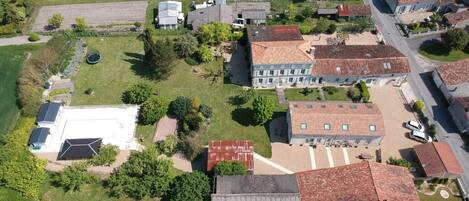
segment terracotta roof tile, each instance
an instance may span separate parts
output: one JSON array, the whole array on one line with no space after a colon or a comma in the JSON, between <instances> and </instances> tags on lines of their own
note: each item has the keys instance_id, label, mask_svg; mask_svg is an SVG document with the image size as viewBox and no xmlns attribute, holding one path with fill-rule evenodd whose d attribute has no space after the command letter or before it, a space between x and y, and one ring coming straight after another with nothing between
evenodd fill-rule
<instances>
[{"instance_id":1,"label":"terracotta roof tile","mask_svg":"<svg viewBox=\"0 0 469 201\"><path fill-rule=\"evenodd\" d=\"M347 102L325 102L303 101L293 101L289 103L289 110L293 135L301 134L302 135L381 135L385 135L384 128L384 120L378 107L374 104L351 103ZM348 130L343 131L342 127L343 123L348 125ZM330 130L325 130L325 124L330 124ZM371 131L369 127L374 125L375 131ZM301 128L301 124L306 124L306 128Z\"/></svg>"},{"instance_id":2,"label":"terracotta roof tile","mask_svg":"<svg viewBox=\"0 0 469 201\"><path fill-rule=\"evenodd\" d=\"M298 40L303 41L303 38L299 30L299 27L295 25L279 25L265 26L259 25L261 26L248 26L247 31L248 38L250 42L261 42L284 41L294 41Z\"/></svg>"},{"instance_id":3,"label":"terracotta roof tile","mask_svg":"<svg viewBox=\"0 0 469 201\"><path fill-rule=\"evenodd\" d=\"M253 64L282 64L303 63L313 63L313 57L306 52L310 45L309 41L279 41L277 42L255 42L251 43L251 50L252 60Z\"/></svg>"},{"instance_id":4,"label":"terracotta roof tile","mask_svg":"<svg viewBox=\"0 0 469 201\"><path fill-rule=\"evenodd\" d=\"M447 85L457 85L469 82L469 59L465 59L465 60L458 61L445 64L442 65L437 68L437 71L441 78L443 82Z\"/></svg>"},{"instance_id":5,"label":"terracotta roof tile","mask_svg":"<svg viewBox=\"0 0 469 201\"><path fill-rule=\"evenodd\" d=\"M455 25L459 23L460 22L464 21L469 20L469 11L465 10L467 11L463 11L455 13L448 13L444 15L444 17L447 23L451 25Z\"/></svg>"},{"instance_id":6,"label":"terracotta roof tile","mask_svg":"<svg viewBox=\"0 0 469 201\"><path fill-rule=\"evenodd\" d=\"M208 156L207 169L208 171L212 170L217 163L224 161L239 161L243 162L246 166L248 170L254 170L253 147L253 142L248 140L217 140L215 141L210 141L208 147Z\"/></svg>"},{"instance_id":7,"label":"terracotta roof tile","mask_svg":"<svg viewBox=\"0 0 469 201\"><path fill-rule=\"evenodd\" d=\"M350 201L373 201L377 200L398 201L404 200L409 201L419 201L412 177L408 171L402 167L394 166L372 162L363 162L349 165L331 168L308 171L296 173L301 201L335 201L339 200Z\"/></svg>"},{"instance_id":8,"label":"terracotta roof tile","mask_svg":"<svg viewBox=\"0 0 469 201\"><path fill-rule=\"evenodd\" d=\"M439 142L433 142L431 143L427 143L414 146L414 150L417 156L417 157L421 164L426 176L438 176L447 173L461 175L464 173L462 168L456 158L450 147L447 143Z\"/></svg>"},{"instance_id":9,"label":"terracotta roof tile","mask_svg":"<svg viewBox=\"0 0 469 201\"><path fill-rule=\"evenodd\" d=\"M371 16L371 9L369 5L340 5L336 8L338 8L338 15L341 17L363 16Z\"/></svg>"},{"instance_id":10,"label":"terracotta roof tile","mask_svg":"<svg viewBox=\"0 0 469 201\"><path fill-rule=\"evenodd\" d=\"M346 76L377 75L386 74L394 74L409 73L410 69L408 60L405 56L392 46L382 45L320 45L315 47L314 57L316 62L312 70L312 75L320 76L323 75Z\"/></svg>"}]
</instances>

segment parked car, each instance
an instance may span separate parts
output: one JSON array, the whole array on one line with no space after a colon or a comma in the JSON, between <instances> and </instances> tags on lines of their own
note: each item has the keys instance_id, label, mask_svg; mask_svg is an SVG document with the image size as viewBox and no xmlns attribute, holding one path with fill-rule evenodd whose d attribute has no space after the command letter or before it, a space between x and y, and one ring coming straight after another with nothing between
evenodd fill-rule
<instances>
[{"instance_id":1,"label":"parked car","mask_svg":"<svg viewBox=\"0 0 469 201\"><path fill-rule=\"evenodd\" d=\"M406 121L405 127L411 130L416 131L424 132L425 130L423 125L415 121L408 121L407 123Z\"/></svg>"},{"instance_id":2,"label":"parked car","mask_svg":"<svg viewBox=\"0 0 469 201\"><path fill-rule=\"evenodd\" d=\"M430 136L423 132L413 130L409 135L410 138L420 142L427 143L432 142L432 138Z\"/></svg>"}]
</instances>

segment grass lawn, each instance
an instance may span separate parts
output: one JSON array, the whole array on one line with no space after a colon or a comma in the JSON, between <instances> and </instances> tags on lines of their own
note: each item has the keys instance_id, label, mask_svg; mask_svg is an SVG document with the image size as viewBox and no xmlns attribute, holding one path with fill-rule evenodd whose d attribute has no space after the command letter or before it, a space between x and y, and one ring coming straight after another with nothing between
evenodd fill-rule
<instances>
[{"instance_id":1,"label":"grass lawn","mask_svg":"<svg viewBox=\"0 0 469 201\"><path fill-rule=\"evenodd\" d=\"M149 147L154 144L153 142L153 138L156 130L156 126L154 125L137 125L137 129L136 131L138 138L142 138L143 140L142 145L146 146L144 147Z\"/></svg>"},{"instance_id":2,"label":"grass lawn","mask_svg":"<svg viewBox=\"0 0 469 201\"><path fill-rule=\"evenodd\" d=\"M85 38L88 46L98 49L103 56L103 61L95 65L89 65L84 62L81 66L78 75L74 78L76 90L72 100L72 105L122 104L120 97L123 91L132 85L141 82L148 83L154 85L160 95L173 99L179 96L193 97L197 96L201 99L203 103L213 107L214 115L207 133L203 137L205 144L210 140L221 139L247 139L255 141L255 151L260 154L267 157L271 157L271 147L266 128L263 126L255 126L246 121L246 117L241 115L249 113L250 108L239 108L229 103L229 98L238 95L243 90L240 86L229 84L223 84L221 79L212 84L211 78L205 78L192 72L191 67L182 61L175 62L172 75L166 80L157 82L147 79L148 71L141 60L143 56L143 46L141 42L132 37L112 37L106 38ZM218 61L200 67L203 68L217 68L221 70L222 66L222 62ZM274 90L262 90L257 93L272 96L277 102L277 98ZM88 88L94 89L95 94L90 96L83 93ZM284 110L283 105L277 110Z\"/></svg>"},{"instance_id":3,"label":"grass lawn","mask_svg":"<svg viewBox=\"0 0 469 201\"><path fill-rule=\"evenodd\" d=\"M19 46L10 46L0 47L0 105L0 119L3 121L0 121L0 135L6 133L9 129L13 127L19 112L16 102L16 98L17 80L20 74L24 61L26 57L26 52L30 52L38 49L39 45L23 45Z\"/></svg>"},{"instance_id":4,"label":"grass lawn","mask_svg":"<svg viewBox=\"0 0 469 201\"><path fill-rule=\"evenodd\" d=\"M326 100L331 101L345 101L349 100L349 99L347 95L347 89L342 87L337 87L338 91L336 93L330 94L328 92L324 92L324 96Z\"/></svg>"},{"instance_id":5,"label":"grass lawn","mask_svg":"<svg viewBox=\"0 0 469 201\"><path fill-rule=\"evenodd\" d=\"M296 89L294 88L290 88L292 89L286 89L285 91L285 95L287 99L287 100L294 101L316 101L320 100L319 90L316 88L311 88L312 92L306 96L302 93L304 89L300 88Z\"/></svg>"},{"instance_id":6,"label":"grass lawn","mask_svg":"<svg viewBox=\"0 0 469 201\"><path fill-rule=\"evenodd\" d=\"M448 62L460 60L469 57L469 51L468 49L464 50L450 50L443 45L443 44L438 42L434 42L429 44L423 45L419 48L419 53L428 58L434 60L439 61L443 61Z\"/></svg>"},{"instance_id":7,"label":"grass lawn","mask_svg":"<svg viewBox=\"0 0 469 201\"><path fill-rule=\"evenodd\" d=\"M26 198L24 198L19 192L12 190L8 188L2 187L0 187L0 200L3 201L11 200L18 201L33 201Z\"/></svg>"},{"instance_id":8,"label":"grass lawn","mask_svg":"<svg viewBox=\"0 0 469 201\"><path fill-rule=\"evenodd\" d=\"M443 199L439 194L439 192L434 195L431 196L423 194L419 192L418 191L418 195L421 201L461 201L461 198L453 196L450 192L450 197L447 199Z\"/></svg>"}]
</instances>

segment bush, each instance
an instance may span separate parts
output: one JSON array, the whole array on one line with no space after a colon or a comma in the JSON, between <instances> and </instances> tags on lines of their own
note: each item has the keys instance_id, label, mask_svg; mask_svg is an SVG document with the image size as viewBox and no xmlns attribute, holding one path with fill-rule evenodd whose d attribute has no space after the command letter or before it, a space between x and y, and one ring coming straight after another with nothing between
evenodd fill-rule
<instances>
[{"instance_id":1,"label":"bush","mask_svg":"<svg viewBox=\"0 0 469 201\"><path fill-rule=\"evenodd\" d=\"M195 53L197 51L198 43L197 39L193 36L189 34L187 34L177 38L174 44L175 51L178 55L180 57L189 57Z\"/></svg>"},{"instance_id":2,"label":"bush","mask_svg":"<svg viewBox=\"0 0 469 201\"><path fill-rule=\"evenodd\" d=\"M91 160L90 158L90 163L95 166L109 166L116 161L116 158L119 152L119 148L115 145L114 145L109 144L101 146L101 147L98 155L95 155Z\"/></svg>"},{"instance_id":3,"label":"bush","mask_svg":"<svg viewBox=\"0 0 469 201\"><path fill-rule=\"evenodd\" d=\"M85 90L85 94L89 95L93 95L94 94L94 90L92 88L88 88Z\"/></svg>"},{"instance_id":4,"label":"bush","mask_svg":"<svg viewBox=\"0 0 469 201\"><path fill-rule=\"evenodd\" d=\"M194 97L192 100L192 109L197 112L199 111L201 105L201 101L199 97Z\"/></svg>"},{"instance_id":5,"label":"bush","mask_svg":"<svg viewBox=\"0 0 469 201\"><path fill-rule=\"evenodd\" d=\"M307 34L311 33L313 29L312 28L311 26L307 25L300 25L299 29L300 29L301 34Z\"/></svg>"},{"instance_id":6,"label":"bush","mask_svg":"<svg viewBox=\"0 0 469 201\"><path fill-rule=\"evenodd\" d=\"M206 118L211 118L213 115L213 110L210 106L203 104L200 107L200 111L202 115Z\"/></svg>"},{"instance_id":7,"label":"bush","mask_svg":"<svg viewBox=\"0 0 469 201\"><path fill-rule=\"evenodd\" d=\"M176 100L171 101L170 105L169 106L169 113L175 116L179 119L182 119L191 111L192 107L192 102L189 98L180 96L175 99Z\"/></svg>"},{"instance_id":8,"label":"bush","mask_svg":"<svg viewBox=\"0 0 469 201\"><path fill-rule=\"evenodd\" d=\"M143 24L141 22L137 21L133 23L135 24L134 25L136 29L140 29L138 28L142 27Z\"/></svg>"},{"instance_id":9,"label":"bush","mask_svg":"<svg viewBox=\"0 0 469 201\"><path fill-rule=\"evenodd\" d=\"M198 136L187 136L182 139L178 145L178 150L180 150L183 154L187 160L192 161L197 158L198 155L202 152L203 148L203 146Z\"/></svg>"},{"instance_id":10,"label":"bush","mask_svg":"<svg viewBox=\"0 0 469 201\"><path fill-rule=\"evenodd\" d=\"M161 97L157 96L153 96L146 101L142 104L139 110L138 119L140 124L145 125L153 124L158 121L167 113L168 109L168 102L166 98Z\"/></svg>"},{"instance_id":11,"label":"bush","mask_svg":"<svg viewBox=\"0 0 469 201\"><path fill-rule=\"evenodd\" d=\"M359 86L362 98L362 101L365 103L369 102L370 98L370 96L367 85L366 85L365 81L361 80L359 83Z\"/></svg>"},{"instance_id":12,"label":"bush","mask_svg":"<svg viewBox=\"0 0 469 201\"><path fill-rule=\"evenodd\" d=\"M39 35L35 33L31 33L28 38L28 41L33 42L39 41L40 40L40 36Z\"/></svg>"},{"instance_id":13,"label":"bush","mask_svg":"<svg viewBox=\"0 0 469 201\"><path fill-rule=\"evenodd\" d=\"M244 163L243 163L239 161L224 161L217 164L216 165L214 169L215 176L216 175L224 176L243 175L247 175L247 168Z\"/></svg>"},{"instance_id":14,"label":"bush","mask_svg":"<svg viewBox=\"0 0 469 201\"><path fill-rule=\"evenodd\" d=\"M417 100L414 104L413 107L415 111L420 112L418 111L423 111L424 107L425 107L425 103L421 100Z\"/></svg>"},{"instance_id":15,"label":"bush","mask_svg":"<svg viewBox=\"0 0 469 201\"><path fill-rule=\"evenodd\" d=\"M442 34L442 40L446 45L448 48L458 50L462 50L466 47L469 42L469 34L463 29L458 28L454 29L451 29L446 32L447 33Z\"/></svg>"},{"instance_id":16,"label":"bush","mask_svg":"<svg viewBox=\"0 0 469 201\"><path fill-rule=\"evenodd\" d=\"M60 27L62 22L63 22L64 18L60 13L54 13L52 17L48 19L48 23L49 27L51 27L53 29L59 28Z\"/></svg>"},{"instance_id":17,"label":"bush","mask_svg":"<svg viewBox=\"0 0 469 201\"><path fill-rule=\"evenodd\" d=\"M176 135L168 135L164 141L161 141L156 144L156 149L157 147L158 152L162 153L170 157L175 153L177 149L178 139Z\"/></svg>"},{"instance_id":18,"label":"bush","mask_svg":"<svg viewBox=\"0 0 469 201\"><path fill-rule=\"evenodd\" d=\"M323 91L324 91L331 95L338 92L338 88L333 86L324 86L326 87L322 87Z\"/></svg>"},{"instance_id":19,"label":"bush","mask_svg":"<svg viewBox=\"0 0 469 201\"><path fill-rule=\"evenodd\" d=\"M415 186L416 184L417 189L421 190L419 189L421 189L424 182L425 181L421 179L417 179L415 180L414 181Z\"/></svg>"},{"instance_id":20,"label":"bush","mask_svg":"<svg viewBox=\"0 0 469 201\"><path fill-rule=\"evenodd\" d=\"M276 105L273 99L269 97L265 96L259 96L254 99L253 103L254 121L258 124L263 124L270 120L271 119L275 109Z\"/></svg>"},{"instance_id":21,"label":"bush","mask_svg":"<svg viewBox=\"0 0 469 201\"><path fill-rule=\"evenodd\" d=\"M4 25L0 26L0 35L8 35L16 33L17 29L17 26L13 24L6 24L8 25Z\"/></svg>"},{"instance_id":22,"label":"bush","mask_svg":"<svg viewBox=\"0 0 469 201\"><path fill-rule=\"evenodd\" d=\"M412 164L408 161L404 159L394 158L395 157L391 157L385 162L388 164L398 166L404 167L408 169L410 169L412 166Z\"/></svg>"},{"instance_id":23,"label":"bush","mask_svg":"<svg viewBox=\"0 0 469 201\"><path fill-rule=\"evenodd\" d=\"M210 194L211 190L209 178L204 174L198 171L190 173L185 173L176 177L173 181L170 189L166 195L164 200L175 201L201 201L210 200Z\"/></svg>"},{"instance_id":24,"label":"bush","mask_svg":"<svg viewBox=\"0 0 469 201\"><path fill-rule=\"evenodd\" d=\"M347 93L350 98L354 101L359 101L361 99L361 95L360 90L356 87L352 87L354 86L350 87L349 86L348 92L349 93Z\"/></svg>"},{"instance_id":25,"label":"bush","mask_svg":"<svg viewBox=\"0 0 469 201\"><path fill-rule=\"evenodd\" d=\"M199 47L199 48L197 52L198 59L202 62L208 62L213 60L213 56L211 51L209 47L207 45L203 44Z\"/></svg>"},{"instance_id":26,"label":"bush","mask_svg":"<svg viewBox=\"0 0 469 201\"><path fill-rule=\"evenodd\" d=\"M150 85L144 83L140 83L132 86L123 93L122 98L121 98L124 103L129 104L140 104L144 102L154 94L154 90L153 89Z\"/></svg>"},{"instance_id":27,"label":"bush","mask_svg":"<svg viewBox=\"0 0 469 201\"><path fill-rule=\"evenodd\" d=\"M328 28L326 32L328 33L326 34L331 34L335 33L337 29L337 25L335 23L331 23Z\"/></svg>"},{"instance_id":28,"label":"bush","mask_svg":"<svg viewBox=\"0 0 469 201\"><path fill-rule=\"evenodd\" d=\"M77 17L75 20L74 31L77 32L84 32L86 29L86 25L85 18L83 17Z\"/></svg>"},{"instance_id":29,"label":"bush","mask_svg":"<svg viewBox=\"0 0 469 201\"><path fill-rule=\"evenodd\" d=\"M200 124L202 123L203 119L196 113L191 113L187 115L186 115L183 120L184 124L187 125L187 128L192 131L198 131L200 128Z\"/></svg>"},{"instance_id":30,"label":"bush","mask_svg":"<svg viewBox=\"0 0 469 201\"><path fill-rule=\"evenodd\" d=\"M80 191L80 187L86 184L96 183L98 181L98 177L87 172L88 164L83 162L78 162L64 168L64 170L60 172L53 178L53 182L58 186L64 188L65 192L70 190L75 191Z\"/></svg>"},{"instance_id":31,"label":"bush","mask_svg":"<svg viewBox=\"0 0 469 201\"><path fill-rule=\"evenodd\" d=\"M436 128L434 124L433 124L428 127L428 131L427 131L429 135L433 138L435 138L437 131L436 133Z\"/></svg>"},{"instance_id":32,"label":"bush","mask_svg":"<svg viewBox=\"0 0 469 201\"><path fill-rule=\"evenodd\" d=\"M184 59L186 63L193 66L194 65L198 65L201 63L198 61L199 60L191 56L189 57L187 57Z\"/></svg>"}]
</instances>

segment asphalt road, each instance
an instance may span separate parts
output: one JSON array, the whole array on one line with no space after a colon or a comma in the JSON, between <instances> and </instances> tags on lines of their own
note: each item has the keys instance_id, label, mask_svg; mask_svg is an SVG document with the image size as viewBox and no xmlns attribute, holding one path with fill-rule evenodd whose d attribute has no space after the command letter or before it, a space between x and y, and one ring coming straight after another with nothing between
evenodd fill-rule
<instances>
[{"instance_id":1,"label":"asphalt road","mask_svg":"<svg viewBox=\"0 0 469 201\"><path fill-rule=\"evenodd\" d=\"M372 5L372 13L376 21L378 28L383 35L386 44L391 45L398 49L409 58L411 68L411 72L408 77L408 82L416 94L417 98L424 100L427 109L430 121L437 125L439 141L444 141L449 143L457 158L463 168L465 173L461 179L466 198L469 191L469 153L461 137L458 133L447 109L448 104L437 87L434 84L431 77L431 73L439 63L426 60L417 53L416 44L417 39L408 42L400 33L396 25L397 21L389 13L387 6L382 0L365 0L368 4Z\"/></svg>"}]
</instances>

